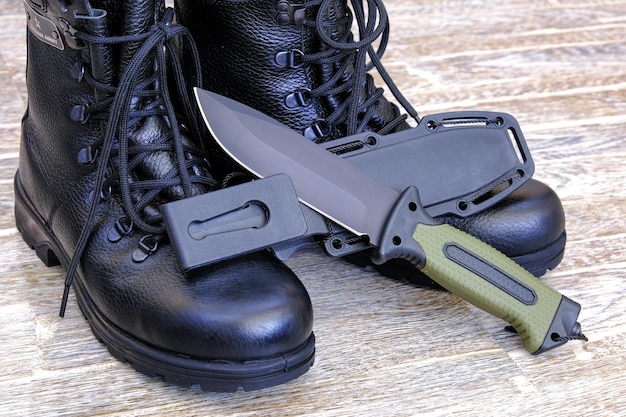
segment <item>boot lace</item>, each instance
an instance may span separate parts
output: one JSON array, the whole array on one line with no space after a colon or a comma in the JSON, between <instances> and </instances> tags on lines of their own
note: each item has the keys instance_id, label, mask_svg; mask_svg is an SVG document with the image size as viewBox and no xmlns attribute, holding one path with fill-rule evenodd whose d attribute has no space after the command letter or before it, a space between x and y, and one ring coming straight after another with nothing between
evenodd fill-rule
<instances>
[{"instance_id":1,"label":"boot lace","mask_svg":"<svg viewBox=\"0 0 626 417\"><path fill-rule=\"evenodd\" d=\"M83 78L104 98L85 110L85 118L98 117L107 120L105 133L102 138L90 146L89 152L92 156L97 153L98 162L88 214L67 272L60 312L60 317L64 316L70 289L85 249L96 223L99 204L112 190L121 196L121 204L126 216L123 228L143 231L147 235L139 242L150 250L156 248L158 241L166 232L158 206L160 201L168 199L166 191L173 188L180 189L185 198L194 195L194 188L213 189L218 185L208 174L208 155L204 150L193 147L189 141L183 140L183 133L168 90L168 80L174 80L178 100L192 137L198 138L200 130L191 101L180 58L177 49L177 41L184 42L186 53L191 53L191 71L197 83L201 86L199 56L194 43L186 28L173 23L174 11L170 8L165 11L161 20L145 33L122 36L101 37L79 32L76 37L84 43L111 45L133 42L141 44L123 72L116 87L97 81L86 71ZM157 116L166 124L167 132L145 144L129 143L129 137L147 117ZM158 153L167 153L175 163L172 169L153 178L142 178L133 171L147 158ZM146 75L146 63L153 70ZM168 78L168 70L172 71L173 77Z\"/></svg>"},{"instance_id":2,"label":"boot lace","mask_svg":"<svg viewBox=\"0 0 626 417\"><path fill-rule=\"evenodd\" d=\"M327 65L331 64L336 69L335 73L319 86L309 92L311 97L339 97L340 103L326 121L330 126L345 125L344 135L348 136L367 130L375 130L382 135L399 129L408 116L402 115L395 105L383 99L384 89L375 87L373 78L368 72L375 68L395 98L415 121L419 124L418 114L401 93L382 64L381 59L387 46L389 35L389 23L386 10L381 0L351 0L352 8L342 6L336 7L338 0L312 0L304 3L305 9L319 7L314 21L305 19L303 24L308 27L315 28L325 46L321 51L313 54L305 54L302 58L304 63ZM376 120L378 106L390 106L395 117L383 122ZM359 41L355 40L351 28L356 17ZM337 10L345 10L345 14L337 16ZM373 45L380 38L376 51ZM322 142L330 139L326 137L317 140Z\"/></svg>"}]
</instances>

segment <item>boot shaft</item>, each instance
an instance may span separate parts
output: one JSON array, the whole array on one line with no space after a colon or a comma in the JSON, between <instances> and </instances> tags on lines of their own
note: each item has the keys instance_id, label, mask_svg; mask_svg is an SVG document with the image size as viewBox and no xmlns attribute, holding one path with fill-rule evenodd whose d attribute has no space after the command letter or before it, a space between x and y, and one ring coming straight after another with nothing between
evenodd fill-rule
<instances>
[{"instance_id":1,"label":"boot shaft","mask_svg":"<svg viewBox=\"0 0 626 417\"><path fill-rule=\"evenodd\" d=\"M25 4L28 23L27 40L27 64L26 79L29 101L25 120L28 128L44 130L33 136L44 138L57 138L55 145L75 145L58 152L68 157L73 154L68 150L76 147L80 150L85 143L93 142L93 137L101 136L102 120L89 120L85 112L86 108L100 103L110 96L84 80L86 73L96 81L105 85L114 86L119 80L119 75L137 48L136 44L109 45L83 42L75 36L79 31L95 37L107 37L143 32L156 21L155 1L133 2L144 7L124 7L122 2L109 0L77 1L69 7L59 0L52 0L45 2L28 0ZM74 138L78 140L60 140Z\"/></svg>"},{"instance_id":2,"label":"boot shaft","mask_svg":"<svg viewBox=\"0 0 626 417\"><path fill-rule=\"evenodd\" d=\"M22 184L28 195L38 195L38 209L44 214L52 211L59 193L70 192L66 187L70 184L77 184L93 168L84 164L76 164L80 151L98 140L103 134L101 121L85 119L86 106L96 104L96 95L92 86L83 81L87 71L107 83L112 82L114 74L113 59L110 48L85 47L72 34L79 29L100 36L109 36L108 15L102 10L97 10L91 19L74 19L74 10L62 10L59 3L48 2L37 8L37 2L30 1L25 4L28 23L26 80L28 95L28 103L22 126L22 136L19 167ZM60 27L61 21L65 28Z\"/></svg>"},{"instance_id":3,"label":"boot shaft","mask_svg":"<svg viewBox=\"0 0 626 417\"><path fill-rule=\"evenodd\" d=\"M23 119L19 169L20 181L26 195L36 198L33 205L46 222L50 222L70 254L85 219L94 193L108 194L111 187L119 193L123 182L129 184L131 196L124 205L133 205L142 217L160 220L159 204L208 191L206 184L212 182L205 159L198 158L192 142L180 132L182 128L164 96L167 85L160 72L167 64L156 61L156 51L165 48L160 44L150 49L143 44L154 38L158 40L166 37L155 24L163 14L163 2L146 0L132 2L75 0L69 7L60 1L38 2L30 1L25 5L28 18L27 45L27 76L28 106ZM123 140L129 149L147 148L141 156L133 152L126 158L134 160L121 180L118 147ZM169 187L158 184L159 191L131 188L141 181L170 182ZM111 178L100 179L105 189L94 191L98 170L105 166ZM108 158L101 158L107 135L111 144ZM182 161L187 158L196 160L194 164ZM120 40L120 36L131 37L126 41ZM122 204L117 196L115 206ZM186 175L194 175L191 181Z\"/></svg>"},{"instance_id":4,"label":"boot shaft","mask_svg":"<svg viewBox=\"0 0 626 417\"><path fill-rule=\"evenodd\" d=\"M324 110L319 101L307 106L286 106L285 101L288 96L315 83L315 74L312 67L300 65L301 51L320 49L313 32L291 21L283 25L277 21L279 13L274 0L253 0L236 2L186 0L177 2L177 9L182 24L190 30L198 46L202 60L203 87L223 95L231 97L271 115L281 115L281 121L299 130L317 120ZM283 62L277 63L277 54Z\"/></svg>"},{"instance_id":5,"label":"boot shaft","mask_svg":"<svg viewBox=\"0 0 626 417\"><path fill-rule=\"evenodd\" d=\"M278 119L313 140L323 141L367 130L380 130L393 121L395 130L407 127L398 125L399 110L380 95L369 75L364 76L363 63L357 62L356 46L350 30L352 15L344 0L325 2L323 10L319 4L306 6L297 0L251 0L245 1L177 0L176 4L182 24L189 28L201 52L205 88L235 99ZM359 128L349 128L346 123L348 108L352 100L359 105ZM341 48L329 44L329 40L341 44ZM359 79L355 77L357 70L363 74Z\"/></svg>"}]
</instances>

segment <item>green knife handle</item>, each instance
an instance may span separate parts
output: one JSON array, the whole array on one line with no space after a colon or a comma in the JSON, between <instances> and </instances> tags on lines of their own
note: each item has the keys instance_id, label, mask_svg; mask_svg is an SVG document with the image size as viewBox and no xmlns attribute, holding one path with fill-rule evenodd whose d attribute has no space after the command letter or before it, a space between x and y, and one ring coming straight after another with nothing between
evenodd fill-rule
<instances>
[{"instance_id":1,"label":"green knife handle","mask_svg":"<svg viewBox=\"0 0 626 417\"><path fill-rule=\"evenodd\" d=\"M423 210L416 187L411 187L403 193L387 223L377 252L373 257L374 262L381 263L392 258L402 258L410 261L432 279L451 292L485 311L510 323L522 338L524 346L529 352L539 353L563 344L570 338L580 336L580 326L577 322L580 305L552 289L499 251L476 238L449 225L438 223Z\"/></svg>"}]
</instances>

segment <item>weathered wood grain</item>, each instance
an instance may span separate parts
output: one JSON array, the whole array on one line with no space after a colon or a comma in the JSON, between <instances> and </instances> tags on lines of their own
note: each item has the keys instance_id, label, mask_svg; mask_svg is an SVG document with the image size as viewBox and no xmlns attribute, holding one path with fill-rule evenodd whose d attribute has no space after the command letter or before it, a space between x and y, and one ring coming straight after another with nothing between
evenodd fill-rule
<instances>
[{"instance_id":1,"label":"weathered wood grain","mask_svg":"<svg viewBox=\"0 0 626 417\"><path fill-rule=\"evenodd\" d=\"M464 109L502 110L517 117L529 143L536 163L535 177L551 185L561 196L567 217L568 245L563 263L544 278L546 282L582 304L581 322L590 340L585 344L573 342L537 357L521 349L519 338L503 331L504 323L443 292L417 288L325 256L312 245L286 262L304 282L313 300L317 341L316 364L305 376L282 386L251 393L215 394L177 388L144 376L112 358L92 334L72 297L64 320L57 317L64 275L60 268L45 268L22 240L14 226L12 178L17 167L20 135L19 125L25 106L25 21L20 1L0 1L0 246L0 416L65 415L421 415L432 416L621 415L626 413L626 246L626 143L626 0L527 1L387 0L385 4L391 20L391 39L384 62L393 79L421 114Z\"/></svg>"}]
</instances>

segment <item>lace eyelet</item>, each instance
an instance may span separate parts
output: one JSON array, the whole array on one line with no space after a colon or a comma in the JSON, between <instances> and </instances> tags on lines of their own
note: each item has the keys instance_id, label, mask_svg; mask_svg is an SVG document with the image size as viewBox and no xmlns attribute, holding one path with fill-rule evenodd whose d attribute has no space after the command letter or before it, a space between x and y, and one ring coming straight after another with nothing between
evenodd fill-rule
<instances>
[{"instance_id":1,"label":"lace eyelet","mask_svg":"<svg viewBox=\"0 0 626 417\"><path fill-rule=\"evenodd\" d=\"M281 25L294 24L300 26L304 24L305 14L305 10L303 4L292 4L287 0L278 0L275 6L278 13L276 17L277 23Z\"/></svg>"},{"instance_id":2,"label":"lace eyelet","mask_svg":"<svg viewBox=\"0 0 626 417\"><path fill-rule=\"evenodd\" d=\"M70 77L77 80L78 82L82 82L85 72L85 67L84 65L80 63L75 63L70 69Z\"/></svg>"},{"instance_id":3,"label":"lace eyelet","mask_svg":"<svg viewBox=\"0 0 626 417\"><path fill-rule=\"evenodd\" d=\"M293 68L293 69L302 67L304 64L304 59L303 61L304 53L297 49L286 51L282 51L278 52L275 56L275 61L278 66L282 68Z\"/></svg>"},{"instance_id":4,"label":"lace eyelet","mask_svg":"<svg viewBox=\"0 0 626 417\"><path fill-rule=\"evenodd\" d=\"M144 235L140 240L138 244L138 248L133 252L132 257L133 261L139 263L143 262L152 254L157 250L160 238L155 235Z\"/></svg>"},{"instance_id":5,"label":"lace eyelet","mask_svg":"<svg viewBox=\"0 0 626 417\"><path fill-rule=\"evenodd\" d=\"M107 200L111 197L112 193L112 188L113 187L109 186L106 188L101 190L100 195L102 201L106 201Z\"/></svg>"},{"instance_id":6,"label":"lace eyelet","mask_svg":"<svg viewBox=\"0 0 626 417\"><path fill-rule=\"evenodd\" d=\"M69 47L73 49L79 50L85 45L80 39L78 39L76 35L78 31L66 20L61 17L58 21L60 29L62 30L66 42Z\"/></svg>"},{"instance_id":7,"label":"lace eyelet","mask_svg":"<svg viewBox=\"0 0 626 417\"><path fill-rule=\"evenodd\" d=\"M77 158L79 163L84 165L91 164L95 163L97 159L99 153L99 149L94 149L90 145L80 150Z\"/></svg>"},{"instance_id":8,"label":"lace eyelet","mask_svg":"<svg viewBox=\"0 0 626 417\"><path fill-rule=\"evenodd\" d=\"M73 106L71 110L70 111L70 116L71 120L84 124L89 120L89 115L86 111L89 105L85 104L79 104L74 106Z\"/></svg>"},{"instance_id":9,"label":"lace eyelet","mask_svg":"<svg viewBox=\"0 0 626 417\"><path fill-rule=\"evenodd\" d=\"M311 90L307 88L303 88L297 90L290 94L285 98L285 105L289 108L303 107L308 106L311 102Z\"/></svg>"},{"instance_id":10,"label":"lace eyelet","mask_svg":"<svg viewBox=\"0 0 626 417\"><path fill-rule=\"evenodd\" d=\"M331 127L330 123L325 120L321 119L322 120L317 120L304 130L304 136L311 140L315 140L329 135L331 131Z\"/></svg>"},{"instance_id":11,"label":"lace eyelet","mask_svg":"<svg viewBox=\"0 0 626 417\"><path fill-rule=\"evenodd\" d=\"M107 235L108 240L113 243L120 241L124 237L131 233L133 229L133 222L126 217L127 216L122 216L116 221L114 225L109 231Z\"/></svg>"},{"instance_id":12,"label":"lace eyelet","mask_svg":"<svg viewBox=\"0 0 626 417\"><path fill-rule=\"evenodd\" d=\"M112 193L112 186L111 188L110 186L105 189L101 189L98 196L99 197L99 201L105 201L109 199L111 197ZM94 190L92 190L89 194L89 200L93 199L94 194Z\"/></svg>"}]
</instances>

